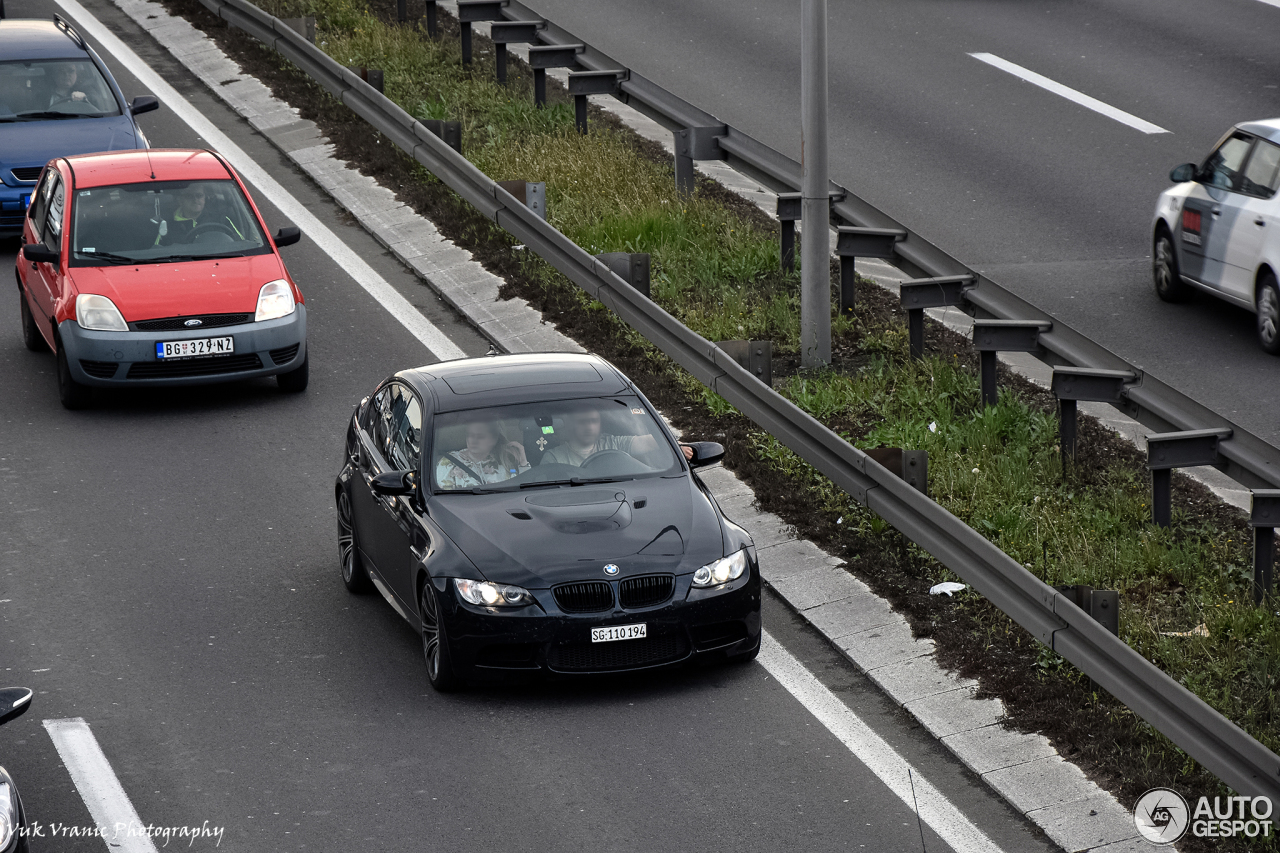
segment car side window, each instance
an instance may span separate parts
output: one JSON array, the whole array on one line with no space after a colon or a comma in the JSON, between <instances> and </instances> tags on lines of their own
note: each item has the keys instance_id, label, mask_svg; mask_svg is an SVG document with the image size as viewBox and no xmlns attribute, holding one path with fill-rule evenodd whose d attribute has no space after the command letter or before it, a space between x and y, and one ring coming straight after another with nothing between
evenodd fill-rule
<instances>
[{"instance_id":1,"label":"car side window","mask_svg":"<svg viewBox=\"0 0 1280 853\"><path fill-rule=\"evenodd\" d=\"M1220 145L1218 149L1206 159L1199 172L1197 179L1204 184L1225 189L1235 189L1238 175L1253 142L1253 137L1242 133L1236 133Z\"/></svg>"},{"instance_id":2,"label":"car side window","mask_svg":"<svg viewBox=\"0 0 1280 853\"><path fill-rule=\"evenodd\" d=\"M54 185L49 201L44 223L41 229L41 237L46 247L53 251L60 251L61 243L65 194L65 188L62 181L58 180Z\"/></svg>"},{"instance_id":3,"label":"car side window","mask_svg":"<svg viewBox=\"0 0 1280 853\"><path fill-rule=\"evenodd\" d=\"M54 169L46 169L43 180L35 192L29 208L28 215L32 222L35 233L39 237L45 214L56 183L60 180L60 174Z\"/></svg>"},{"instance_id":4,"label":"car side window","mask_svg":"<svg viewBox=\"0 0 1280 853\"><path fill-rule=\"evenodd\" d=\"M373 438L378 450L394 470L417 470L419 466L422 441L422 407L415 395L405 386L399 383L391 383L376 395L373 402L374 409Z\"/></svg>"},{"instance_id":5,"label":"car side window","mask_svg":"<svg viewBox=\"0 0 1280 853\"><path fill-rule=\"evenodd\" d=\"M1270 198L1280 187L1280 146L1259 139L1241 177L1240 184L1240 192L1264 198Z\"/></svg>"}]
</instances>

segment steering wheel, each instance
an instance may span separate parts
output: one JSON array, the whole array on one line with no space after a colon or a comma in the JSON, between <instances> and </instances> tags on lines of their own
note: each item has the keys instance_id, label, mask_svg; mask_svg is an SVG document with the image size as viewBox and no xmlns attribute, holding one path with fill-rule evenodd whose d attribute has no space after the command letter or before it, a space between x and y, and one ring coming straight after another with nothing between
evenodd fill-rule
<instances>
[{"instance_id":1,"label":"steering wheel","mask_svg":"<svg viewBox=\"0 0 1280 853\"><path fill-rule=\"evenodd\" d=\"M49 109L64 103L70 103L82 105L90 111L95 112L99 111L97 107L86 98L82 99L76 99L71 95L67 95L59 98L49 104Z\"/></svg>"},{"instance_id":2,"label":"steering wheel","mask_svg":"<svg viewBox=\"0 0 1280 853\"><path fill-rule=\"evenodd\" d=\"M188 242L224 242L233 241L237 239L230 227L220 222L211 222L196 226L188 235ZM213 240L201 239L215 234L227 239L224 240Z\"/></svg>"},{"instance_id":3,"label":"steering wheel","mask_svg":"<svg viewBox=\"0 0 1280 853\"><path fill-rule=\"evenodd\" d=\"M583 468L595 467L602 460L607 461L610 459L622 459L634 462L634 457L622 450L610 449L594 453L585 460L580 467Z\"/></svg>"}]
</instances>

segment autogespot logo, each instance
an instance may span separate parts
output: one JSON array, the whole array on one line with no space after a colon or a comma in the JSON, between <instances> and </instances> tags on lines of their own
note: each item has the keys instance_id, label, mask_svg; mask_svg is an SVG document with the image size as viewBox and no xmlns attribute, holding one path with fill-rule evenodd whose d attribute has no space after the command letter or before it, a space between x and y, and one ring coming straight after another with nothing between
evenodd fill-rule
<instances>
[{"instance_id":1,"label":"autogespot logo","mask_svg":"<svg viewBox=\"0 0 1280 853\"><path fill-rule=\"evenodd\" d=\"M1233 796L1227 797L1200 797L1193 811L1181 795L1167 788L1155 788L1144 794L1135 805L1134 814L1135 825L1142 837L1156 844L1172 844L1188 832L1196 838L1231 838L1243 835L1250 838L1271 837L1273 804L1268 797Z\"/></svg>"},{"instance_id":2,"label":"autogespot logo","mask_svg":"<svg viewBox=\"0 0 1280 853\"><path fill-rule=\"evenodd\" d=\"M1171 844L1180 839L1187 830L1189 814L1188 805L1183 797L1170 789L1156 788L1147 792L1138 800L1134 810L1134 822L1137 829L1144 839L1159 844Z\"/></svg>"}]
</instances>

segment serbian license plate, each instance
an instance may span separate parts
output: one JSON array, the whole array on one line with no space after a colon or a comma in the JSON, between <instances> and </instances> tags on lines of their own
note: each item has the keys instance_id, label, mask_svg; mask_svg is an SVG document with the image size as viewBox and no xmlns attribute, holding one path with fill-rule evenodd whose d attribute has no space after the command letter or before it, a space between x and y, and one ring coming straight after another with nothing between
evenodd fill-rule
<instances>
[{"instance_id":1,"label":"serbian license plate","mask_svg":"<svg viewBox=\"0 0 1280 853\"><path fill-rule=\"evenodd\" d=\"M175 341L156 342L156 355L158 359L179 359L205 356L228 355L234 353L234 338L231 336Z\"/></svg>"},{"instance_id":2,"label":"serbian license plate","mask_svg":"<svg viewBox=\"0 0 1280 853\"><path fill-rule=\"evenodd\" d=\"M593 643L616 641L643 638L647 636L647 625L643 624L638 624L618 626L591 628L591 639Z\"/></svg>"}]
</instances>

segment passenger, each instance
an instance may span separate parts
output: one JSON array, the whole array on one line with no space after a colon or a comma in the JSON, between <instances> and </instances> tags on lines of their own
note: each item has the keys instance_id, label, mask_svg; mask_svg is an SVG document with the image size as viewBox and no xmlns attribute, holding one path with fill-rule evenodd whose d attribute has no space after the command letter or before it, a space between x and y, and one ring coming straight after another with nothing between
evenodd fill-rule
<instances>
[{"instance_id":1,"label":"passenger","mask_svg":"<svg viewBox=\"0 0 1280 853\"><path fill-rule=\"evenodd\" d=\"M466 448L446 453L439 460L436 472L437 483L443 489L464 489L507 480L530 469L523 446L518 442L508 440L496 421L478 421L467 424Z\"/></svg>"},{"instance_id":2,"label":"passenger","mask_svg":"<svg viewBox=\"0 0 1280 853\"><path fill-rule=\"evenodd\" d=\"M211 212L206 215L206 192L200 184L193 184L178 192L179 206L171 218L161 221L156 245L167 245L190 242L192 232L199 226L216 223L230 229L230 234L234 234L234 239L244 240L244 237L229 217L219 217Z\"/></svg>"},{"instance_id":3,"label":"passenger","mask_svg":"<svg viewBox=\"0 0 1280 853\"><path fill-rule=\"evenodd\" d=\"M580 466L592 455L609 450L618 450L633 455L650 453L658 449L658 443L651 434L618 436L601 432L602 421L599 409L590 406L571 411L566 417L568 436L566 441L548 450L540 460L540 464L555 463ZM682 451L687 459L692 459L693 450L690 446L681 445Z\"/></svg>"},{"instance_id":4,"label":"passenger","mask_svg":"<svg viewBox=\"0 0 1280 853\"><path fill-rule=\"evenodd\" d=\"M78 74L75 65L69 62L61 62L53 65L52 74L53 87L48 106L52 107L62 102L83 102L95 110L100 111L96 105L89 101L85 92L74 89Z\"/></svg>"}]
</instances>

